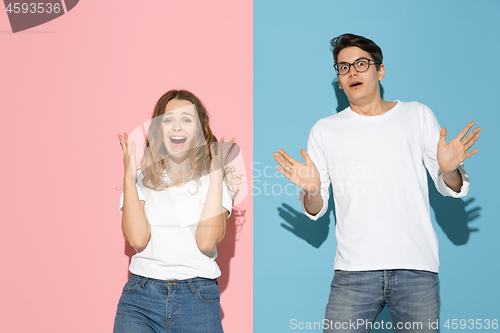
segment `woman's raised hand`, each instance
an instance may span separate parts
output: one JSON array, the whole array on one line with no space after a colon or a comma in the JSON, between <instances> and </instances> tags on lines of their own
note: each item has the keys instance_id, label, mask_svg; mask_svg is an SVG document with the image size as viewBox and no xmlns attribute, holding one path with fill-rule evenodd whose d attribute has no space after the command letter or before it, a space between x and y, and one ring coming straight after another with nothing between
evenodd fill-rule
<instances>
[{"instance_id":1,"label":"woman's raised hand","mask_svg":"<svg viewBox=\"0 0 500 333\"><path fill-rule=\"evenodd\" d=\"M228 162L229 157L231 153L235 146L235 138L232 138L228 144L224 144L224 138L220 138L222 139L218 142L211 142L211 152L212 160L211 164L210 177L213 175L217 175L222 176L224 173L224 169Z\"/></svg>"},{"instance_id":2,"label":"woman's raised hand","mask_svg":"<svg viewBox=\"0 0 500 333\"><path fill-rule=\"evenodd\" d=\"M274 152L275 160L280 164L281 168L277 166L277 170L281 173L293 183L303 189L311 193L318 193L321 187L320 175L314 163L304 149L301 149L301 154L304 159L306 164L300 162L293 159L283 150L279 149L278 153Z\"/></svg>"},{"instance_id":3,"label":"woman's raised hand","mask_svg":"<svg viewBox=\"0 0 500 333\"><path fill-rule=\"evenodd\" d=\"M124 178L130 177L130 178L135 180L137 176L137 169L135 151L136 153L135 141L130 142L127 133L123 132L123 138L119 133L118 135L123 152L124 172Z\"/></svg>"}]
</instances>

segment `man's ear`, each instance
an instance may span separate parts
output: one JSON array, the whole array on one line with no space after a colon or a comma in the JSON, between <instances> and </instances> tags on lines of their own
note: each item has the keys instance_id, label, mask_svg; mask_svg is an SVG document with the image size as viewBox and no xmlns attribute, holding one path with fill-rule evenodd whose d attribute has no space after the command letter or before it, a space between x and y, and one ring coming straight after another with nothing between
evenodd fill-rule
<instances>
[{"instance_id":1,"label":"man's ear","mask_svg":"<svg viewBox=\"0 0 500 333\"><path fill-rule=\"evenodd\" d=\"M340 81L338 81L339 88L342 90L342 87Z\"/></svg>"},{"instance_id":2,"label":"man's ear","mask_svg":"<svg viewBox=\"0 0 500 333\"><path fill-rule=\"evenodd\" d=\"M379 67L379 81L383 80L385 76L385 69L384 64L380 64Z\"/></svg>"}]
</instances>

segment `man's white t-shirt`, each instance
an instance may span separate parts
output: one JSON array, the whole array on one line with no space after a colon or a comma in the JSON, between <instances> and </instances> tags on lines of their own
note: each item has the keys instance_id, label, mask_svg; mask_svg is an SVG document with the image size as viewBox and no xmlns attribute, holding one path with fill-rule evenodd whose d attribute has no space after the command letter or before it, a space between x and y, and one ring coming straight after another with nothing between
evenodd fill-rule
<instances>
[{"instance_id":1,"label":"man's white t-shirt","mask_svg":"<svg viewBox=\"0 0 500 333\"><path fill-rule=\"evenodd\" d=\"M196 244L195 234L205 203L210 182L210 178L207 174L200 178L200 184L197 192L197 185L194 179L180 187L170 187L166 189L154 191L142 184L143 175L139 170L136 183L139 199L145 201L144 210L145 216L151 227L151 238L145 249L132 257L129 269L132 273L143 276L163 280L182 280L195 277L216 278L220 276L221 272L215 260L217 256L216 247L208 252L201 252ZM223 184L222 206L231 214L232 206L232 196L227 186ZM123 206L123 189L120 200L120 212ZM165 181L170 182L168 175L164 173Z\"/></svg>"},{"instance_id":2,"label":"man's white t-shirt","mask_svg":"<svg viewBox=\"0 0 500 333\"><path fill-rule=\"evenodd\" d=\"M319 171L321 179L321 193L324 203L320 212L314 216L308 213L304 205L304 191L300 196L304 212L312 220L318 219L327 211L329 195L328 188L332 184L336 216L336 231L337 245L334 269L356 271L390 269L411 269L438 272L439 266L437 238L431 222L426 167L440 193L445 196L462 197L468 192L469 181L462 164L458 167L464 182L460 192L456 193L445 184L437 162L437 146L440 134L440 127L432 111L425 105L415 102L398 102L390 111L378 116L363 116L347 108L339 113L319 120L310 131L307 152Z\"/></svg>"}]
</instances>

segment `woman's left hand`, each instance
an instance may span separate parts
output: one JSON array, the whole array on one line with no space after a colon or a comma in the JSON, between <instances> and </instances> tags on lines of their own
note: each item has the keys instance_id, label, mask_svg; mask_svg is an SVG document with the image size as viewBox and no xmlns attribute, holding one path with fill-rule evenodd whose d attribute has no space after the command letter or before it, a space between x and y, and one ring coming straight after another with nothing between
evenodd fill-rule
<instances>
[{"instance_id":1,"label":"woman's left hand","mask_svg":"<svg viewBox=\"0 0 500 333\"><path fill-rule=\"evenodd\" d=\"M210 173L211 178L215 176L223 178L222 177L224 173L224 169L227 163L233 149L235 145L235 138L232 138L229 143L224 144L224 138L220 138L222 139L218 142L211 142L211 153L212 159Z\"/></svg>"}]
</instances>

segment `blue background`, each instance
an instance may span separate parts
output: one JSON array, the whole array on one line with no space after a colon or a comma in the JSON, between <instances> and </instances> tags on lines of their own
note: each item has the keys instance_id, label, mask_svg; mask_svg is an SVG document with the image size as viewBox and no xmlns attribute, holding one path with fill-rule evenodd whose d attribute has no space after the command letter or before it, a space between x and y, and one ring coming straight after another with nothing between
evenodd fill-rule
<instances>
[{"instance_id":1,"label":"blue background","mask_svg":"<svg viewBox=\"0 0 500 333\"><path fill-rule=\"evenodd\" d=\"M499 255L500 249L498 238L500 233L498 193L499 183L498 131L500 127L499 88L500 66L499 25L500 1L304 1L254 0L254 315L254 332L292 332L290 320L295 319L299 322L320 322L323 318L332 278L335 249L335 223L333 211L317 222L309 221L302 212L295 187L285 187L290 181L276 175L273 152L280 148L301 161L300 148L306 148L309 131L318 120L348 106L344 93L337 90L329 39L346 32L362 35L375 41L383 50L386 76L382 83L384 100L418 101L427 105L433 110L441 126L448 128L447 142L455 137L468 122L473 120L482 128L481 137L475 145L480 151L464 163L471 181L470 193L463 199L442 198L430 182L431 216L440 243L441 331L455 330L442 328L447 319L500 319ZM386 308L379 319L390 320Z\"/></svg>"}]
</instances>

